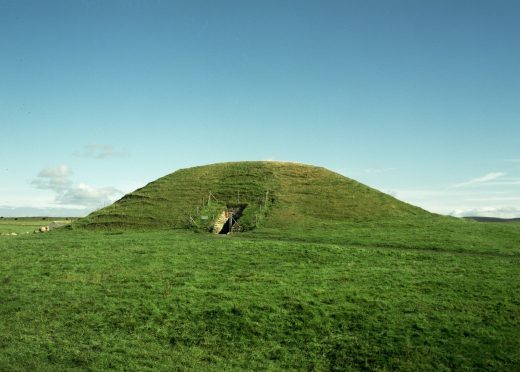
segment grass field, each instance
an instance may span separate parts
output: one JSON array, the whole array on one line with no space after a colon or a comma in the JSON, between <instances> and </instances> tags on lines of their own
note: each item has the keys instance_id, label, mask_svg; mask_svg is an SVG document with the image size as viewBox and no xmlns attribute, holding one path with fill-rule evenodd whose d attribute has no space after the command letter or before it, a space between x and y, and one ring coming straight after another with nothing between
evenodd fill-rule
<instances>
[{"instance_id":1,"label":"grass field","mask_svg":"<svg viewBox=\"0 0 520 372\"><path fill-rule=\"evenodd\" d=\"M126 231L94 231L60 229L44 234L0 237L0 370L124 369L128 370L221 369L374 370L446 370L450 369L520 370L520 224L487 224L455 220L450 218L402 219L327 223L309 220L285 229L261 228L241 235L223 236L174 230Z\"/></svg>"}]
</instances>

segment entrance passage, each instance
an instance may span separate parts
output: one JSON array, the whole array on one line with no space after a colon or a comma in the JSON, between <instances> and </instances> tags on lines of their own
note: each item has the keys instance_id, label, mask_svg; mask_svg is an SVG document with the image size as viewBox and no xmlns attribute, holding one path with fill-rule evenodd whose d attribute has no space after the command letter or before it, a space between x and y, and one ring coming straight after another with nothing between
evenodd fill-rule
<instances>
[{"instance_id":1,"label":"entrance passage","mask_svg":"<svg viewBox=\"0 0 520 372\"><path fill-rule=\"evenodd\" d=\"M223 211L219 217L216 220L212 229L214 233L219 234L228 234L240 231L240 226L237 222L242 215L244 210L247 205L243 204L239 205L228 205L227 210Z\"/></svg>"}]
</instances>

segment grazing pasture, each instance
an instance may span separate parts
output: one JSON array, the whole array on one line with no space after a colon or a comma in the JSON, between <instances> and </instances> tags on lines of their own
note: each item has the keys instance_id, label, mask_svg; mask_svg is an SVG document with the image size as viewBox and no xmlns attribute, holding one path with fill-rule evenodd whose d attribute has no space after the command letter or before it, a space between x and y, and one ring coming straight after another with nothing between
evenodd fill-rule
<instances>
[{"instance_id":1,"label":"grazing pasture","mask_svg":"<svg viewBox=\"0 0 520 372\"><path fill-rule=\"evenodd\" d=\"M6 218L2 217L0 220L0 234L23 234L32 233L37 230L41 227L48 226L52 223L62 225L70 224L73 220L66 218L42 217L32 217L10 218Z\"/></svg>"},{"instance_id":2,"label":"grazing pasture","mask_svg":"<svg viewBox=\"0 0 520 372\"><path fill-rule=\"evenodd\" d=\"M156 369L162 370L183 369L307 369L434 370L460 369L519 370L520 359L520 224L490 224L438 218L420 221L402 218L367 222L308 223L281 230L265 227L241 234L222 236L178 230L110 230L58 229L45 234L0 237L0 370L126 369L131 370Z\"/></svg>"}]
</instances>

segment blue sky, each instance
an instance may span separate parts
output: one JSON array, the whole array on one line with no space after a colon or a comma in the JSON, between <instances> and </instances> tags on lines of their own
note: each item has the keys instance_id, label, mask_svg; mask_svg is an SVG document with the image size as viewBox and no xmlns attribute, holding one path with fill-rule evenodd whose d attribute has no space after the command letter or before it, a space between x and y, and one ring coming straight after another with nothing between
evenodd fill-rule
<instances>
[{"instance_id":1,"label":"blue sky","mask_svg":"<svg viewBox=\"0 0 520 372\"><path fill-rule=\"evenodd\" d=\"M179 168L233 160L287 160L323 166L429 210L445 214L520 217L520 1L437 0L409 1L259 1L128 1L48 1L0 0L0 215L82 215Z\"/></svg>"}]
</instances>

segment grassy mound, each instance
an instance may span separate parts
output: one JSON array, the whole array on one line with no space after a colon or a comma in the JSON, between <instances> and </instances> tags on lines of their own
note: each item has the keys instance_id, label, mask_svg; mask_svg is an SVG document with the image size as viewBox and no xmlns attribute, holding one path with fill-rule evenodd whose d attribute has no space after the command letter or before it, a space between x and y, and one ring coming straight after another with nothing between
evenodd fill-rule
<instances>
[{"instance_id":1,"label":"grassy mound","mask_svg":"<svg viewBox=\"0 0 520 372\"><path fill-rule=\"evenodd\" d=\"M323 168L295 163L269 162L234 162L209 165L180 170L161 178L125 196L114 204L93 213L87 217L76 222L75 226L91 228L104 227L135 227L142 228L157 227L209 229L215 219L222 210L237 205L246 205L239 223L246 231L259 226L278 227L311 222L315 220L363 220L388 217L429 216L428 212L400 201L360 183Z\"/></svg>"},{"instance_id":2,"label":"grassy mound","mask_svg":"<svg viewBox=\"0 0 520 372\"><path fill-rule=\"evenodd\" d=\"M520 360L520 223L482 223L430 214L325 169L285 163L228 163L182 170L160 179L78 222L87 227L139 226L143 228L120 230L57 229L48 233L0 237L0 370L352 370L519 370ZM195 234L187 230L155 229L150 227L204 228L213 213L247 203L240 220L261 228L221 239L212 234Z\"/></svg>"}]
</instances>

